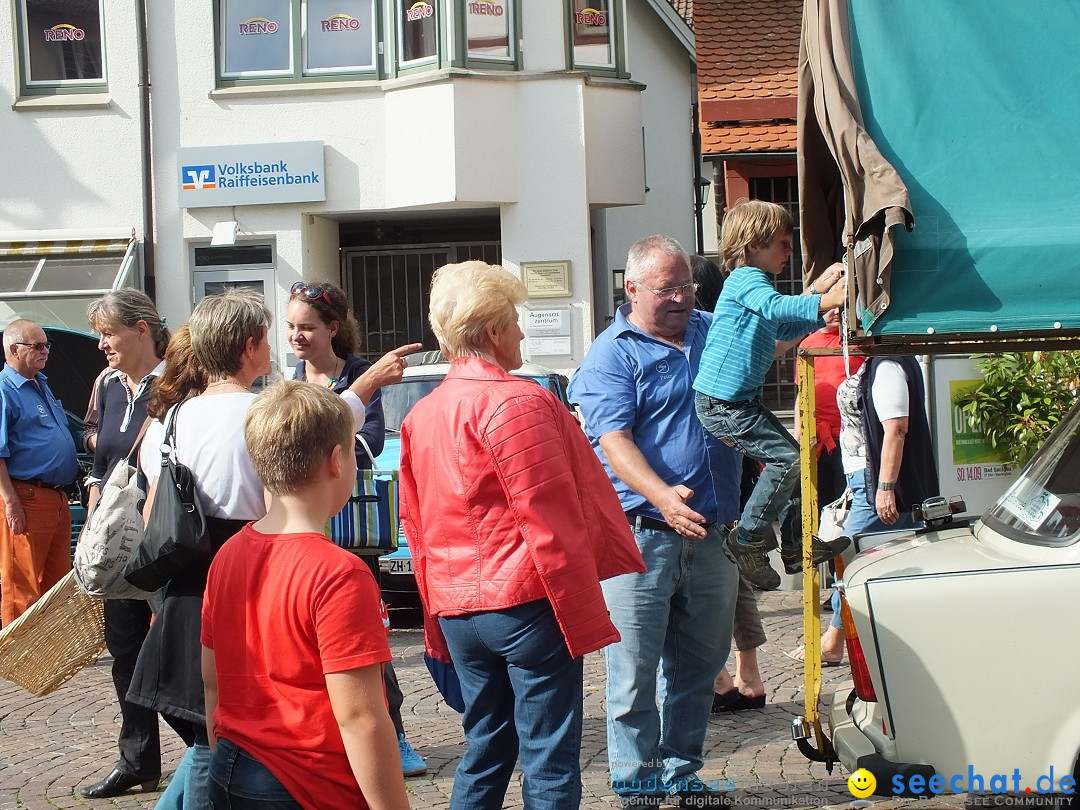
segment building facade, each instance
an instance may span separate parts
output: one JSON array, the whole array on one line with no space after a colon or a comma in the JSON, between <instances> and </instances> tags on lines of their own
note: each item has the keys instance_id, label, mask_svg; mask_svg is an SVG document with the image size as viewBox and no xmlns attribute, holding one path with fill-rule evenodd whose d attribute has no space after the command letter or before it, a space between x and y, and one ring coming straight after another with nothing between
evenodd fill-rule
<instances>
[{"instance_id":1,"label":"building facade","mask_svg":"<svg viewBox=\"0 0 1080 810\"><path fill-rule=\"evenodd\" d=\"M0 132L9 146L0 216L0 323L22 314L84 330L87 299L116 284L145 284L171 323L182 323L200 297L236 283L262 290L275 316L275 363L291 365L282 327L290 287L298 280L339 282L349 293L371 356L412 340L435 346L425 319L431 271L446 262L476 258L498 263L522 277L531 292L523 309L527 357L561 371L573 369L612 313L615 288L630 243L647 233L668 232L690 247L694 242L693 39L688 25L665 0L477 0L218 0L194 4L132 0L16 0L0 10L10 47L0 47Z\"/></svg>"}]
</instances>

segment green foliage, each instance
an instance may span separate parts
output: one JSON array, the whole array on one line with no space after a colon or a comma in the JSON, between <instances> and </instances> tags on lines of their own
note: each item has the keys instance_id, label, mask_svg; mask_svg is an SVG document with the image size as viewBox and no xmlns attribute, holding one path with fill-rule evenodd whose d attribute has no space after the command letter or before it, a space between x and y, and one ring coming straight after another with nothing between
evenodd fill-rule
<instances>
[{"instance_id":1,"label":"green foliage","mask_svg":"<svg viewBox=\"0 0 1080 810\"><path fill-rule=\"evenodd\" d=\"M1021 466L1027 463L1051 431L1077 400L1080 383L1080 351L1036 351L1032 352L1016 352L984 356L979 365L984 375L983 382L958 398L958 402L972 427L981 430L991 446L1003 448L1011 461Z\"/></svg>"}]
</instances>

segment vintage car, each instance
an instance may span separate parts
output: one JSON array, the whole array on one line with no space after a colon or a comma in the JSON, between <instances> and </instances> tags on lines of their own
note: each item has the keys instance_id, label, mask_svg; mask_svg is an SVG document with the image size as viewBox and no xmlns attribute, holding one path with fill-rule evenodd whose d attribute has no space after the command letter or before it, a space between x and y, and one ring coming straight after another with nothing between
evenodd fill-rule
<instances>
[{"instance_id":1,"label":"vintage car","mask_svg":"<svg viewBox=\"0 0 1080 810\"><path fill-rule=\"evenodd\" d=\"M426 352L408 356L409 364L401 381L382 389L382 398L386 428L386 438L383 450L376 459L376 466L383 469L399 469L401 423L415 404L442 382L449 369L446 359L439 352ZM399 532L397 551L380 558L380 583L385 601L390 608L419 608L420 602L412 566L412 558L403 532ZM532 380L548 389L570 409L566 392L567 378L538 365L526 363L512 373L518 376Z\"/></svg>"},{"instance_id":2,"label":"vintage car","mask_svg":"<svg viewBox=\"0 0 1080 810\"><path fill-rule=\"evenodd\" d=\"M927 528L875 545L871 536L860 543L875 546L859 553L844 572L842 590L858 638L847 632L854 688L849 684L834 695L828 711L829 736L840 760L850 773L862 767L874 774L878 796L927 795L939 793L1022 794L1027 800L1050 794L1070 794L1075 789L1080 749L1080 690L1076 689L1080 657L1073 633L1080 603L1080 404L1069 412L1012 486L979 520L955 520L941 501L927 504Z\"/></svg>"}]
</instances>

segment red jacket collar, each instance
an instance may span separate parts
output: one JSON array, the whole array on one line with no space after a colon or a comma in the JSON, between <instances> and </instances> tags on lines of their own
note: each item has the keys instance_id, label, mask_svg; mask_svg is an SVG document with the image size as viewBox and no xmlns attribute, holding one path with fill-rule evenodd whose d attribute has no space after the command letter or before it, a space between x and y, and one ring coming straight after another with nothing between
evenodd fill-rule
<instances>
[{"instance_id":1,"label":"red jacket collar","mask_svg":"<svg viewBox=\"0 0 1080 810\"><path fill-rule=\"evenodd\" d=\"M477 357L464 357L452 361L450 369L447 375L447 379L505 380L517 379L503 369L488 360Z\"/></svg>"}]
</instances>

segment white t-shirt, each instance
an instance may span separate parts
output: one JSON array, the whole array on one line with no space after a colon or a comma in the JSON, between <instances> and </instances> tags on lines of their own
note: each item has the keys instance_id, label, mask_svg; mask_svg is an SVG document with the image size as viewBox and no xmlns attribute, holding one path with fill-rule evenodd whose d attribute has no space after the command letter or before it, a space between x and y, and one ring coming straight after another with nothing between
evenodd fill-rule
<instances>
[{"instance_id":1,"label":"white t-shirt","mask_svg":"<svg viewBox=\"0 0 1080 810\"><path fill-rule=\"evenodd\" d=\"M200 396L183 403L176 418L175 447L174 459L190 469L197 483L205 515L213 517L242 520L255 520L264 516L266 510L261 480L254 470L244 439L244 419L256 394L235 392ZM156 419L148 429L140 450L140 467L152 482L160 472L165 425Z\"/></svg>"},{"instance_id":2,"label":"white t-shirt","mask_svg":"<svg viewBox=\"0 0 1080 810\"><path fill-rule=\"evenodd\" d=\"M840 443L844 473L850 475L866 468L866 449L862 426L862 415L858 405L858 390L861 377L867 367L864 363L853 376L843 381L837 388L837 400L841 418L841 428ZM909 394L906 375L901 366L893 360L883 360L878 364L870 394L880 420L885 420L909 416Z\"/></svg>"}]
</instances>

